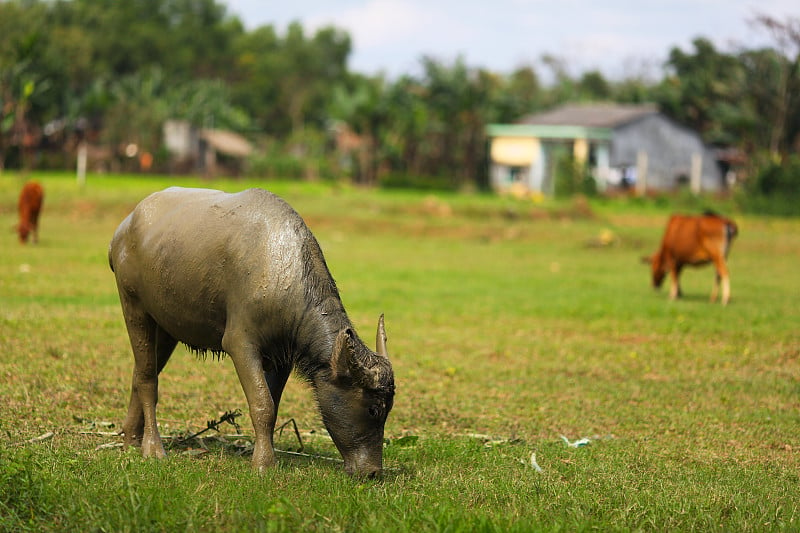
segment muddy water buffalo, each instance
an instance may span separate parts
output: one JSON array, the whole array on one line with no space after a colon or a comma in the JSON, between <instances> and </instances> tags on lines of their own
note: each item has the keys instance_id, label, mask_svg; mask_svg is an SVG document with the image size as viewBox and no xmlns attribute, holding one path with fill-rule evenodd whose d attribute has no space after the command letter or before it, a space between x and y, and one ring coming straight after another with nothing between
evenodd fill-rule
<instances>
[{"instance_id":1,"label":"muddy water buffalo","mask_svg":"<svg viewBox=\"0 0 800 533\"><path fill-rule=\"evenodd\" d=\"M738 233L738 228L733 221L710 211L698 216L674 215L669 219L660 248L652 257L642 259L651 264L653 287L659 288L668 272L671 276L670 298L675 299L681 296L679 278L682 268L687 265L698 266L713 263L716 270L715 282L711 294L711 302L716 300L720 284L722 288L722 304L727 305L730 295L730 284L726 258L733 240Z\"/></svg>"},{"instance_id":2,"label":"muddy water buffalo","mask_svg":"<svg viewBox=\"0 0 800 533\"><path fill-rule=\"evenodd\" d=\"M122 429L126 445L141 445L144 456L164 457L165 453L157 427L158 376L179 341L200 353L227 354L232 360L247 399L256 437L252 463L259 471L274 464L273 435L281 394L293 368L312 385L325 426L343 458L347 473L372 477L381 471L384 426L394 398L394 375L387 353L383 315L378 322L376 353L366 347L355 333L316 239L298 214L286 202L265 190L253 189L234 194L204 189L169 188L145 198L119 226L109 246L109 263L115 275L123 312L135 359L130 404Z\"/></svg>"},{"instance_id":3,"label":"muddy water buffalo","mask_svg":"<svg viewBox=\"0 0 800 533\"><path fill-rule=\"evenodd\" d=\"M31 181L24 185L19 197L18 204L19 221L16 228L19 236L20 243L26 244L30 235L33 243L38 243L38 222L44 196L44 192L42 187L38 182Z\"/></svg>"}]
</instances>

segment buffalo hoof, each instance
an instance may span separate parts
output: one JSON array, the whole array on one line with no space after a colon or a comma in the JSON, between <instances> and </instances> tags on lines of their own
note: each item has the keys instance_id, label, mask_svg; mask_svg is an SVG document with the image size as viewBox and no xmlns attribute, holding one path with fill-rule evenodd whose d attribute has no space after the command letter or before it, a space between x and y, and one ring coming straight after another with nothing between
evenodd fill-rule
<instances>
[{"instance_id":1,"label":"buffalo hoof","mask_svg":"<svg viewBox=\"0 0 800 533\"><path fill-rule=\"evenodd\" d=\"M159 459L163 459L167 456L160 439L148 439L143 441L142 448L142 453L143 457L150 458L150 457Z\"/></svg>"}]
</instances>

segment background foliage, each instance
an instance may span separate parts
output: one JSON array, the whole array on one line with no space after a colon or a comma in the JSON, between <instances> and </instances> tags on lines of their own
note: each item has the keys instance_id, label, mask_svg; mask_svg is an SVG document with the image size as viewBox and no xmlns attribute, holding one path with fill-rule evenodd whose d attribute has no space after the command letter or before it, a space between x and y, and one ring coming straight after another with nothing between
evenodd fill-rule
<instances>
[{"instance_id":1,"label":"background foliage","mask_svg":"<svg viewBox=\"0 0 800 533\"><path fill-rule=\"evenodd\" d=\"M244 133L265 147L252 169L269 177L288 165L291 174L311 179L322 174L373 185L388 177L408 176L411 183L426 178L457 188L486 185L485 124L510 121L560 103L580 101L653 102L677 121L700 132L707 142L735 149L755 164L744 165L739 175L756 180L774 163L780 165L800 147L800 20L755 15L753 23L771 36L773 47L722 51L700 35L689 50L672 48L659 80L638 76L611 81L595 70L574 75L559 57L544 51L537 65L522 65L511 73L498 73L457 60L449 63L421 56L418 73L391 79L352 72L347 66L352 44L348 33L330 26L309 35L298 22L282 31L269 24L249 31L216 0L56 0L13 0L0 3L0 167L43 167L50 161L69 167L73 159L60 159L26 149L26 140L46 138L52 149L75 149L71 141L93 131L103 132L101 140L115 149L134 141L157 154L164 119L183 118L196 126L226 128ZM361 138L360 147L345 155L331 151L333 135L344 123ZM286 156L272 168L262 155L266 153ZM797 173L787 170L785 177L797 185ZM543 68L553 82L541 83Z\"/></svg>"}]
</instances>

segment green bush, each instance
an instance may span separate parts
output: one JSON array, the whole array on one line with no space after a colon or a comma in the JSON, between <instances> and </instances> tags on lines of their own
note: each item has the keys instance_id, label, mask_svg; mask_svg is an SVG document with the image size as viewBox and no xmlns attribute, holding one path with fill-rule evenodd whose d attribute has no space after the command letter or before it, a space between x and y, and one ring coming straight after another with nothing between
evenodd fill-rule
<instances>
[{"instance_id":1,"label":"green bush","mask_svg":"<svg viewBox=\"0 0 800 533\"><path fill-rule=\"evenodd\" d=\"M380 178L380 187L387 189L411 189L427 191L455 191L457 187L453 179L448 176L426 176L402 173L392 173Z\"/></svg>"},{"instance_id":2,"label":"green bush","mask_svg":"<svg viewBox=\"0 0 800 533\"><path fill-rule=\"evenodd\" d=\"M276 151L271 151L270 153L258 155L250 158L248 162L249 175L260 178L299 179L303 179L305 170L303 163L300 159L291 155L283 154Z\"/></svg>"},{"instance_id":3,"label":"green bush","mask_svg":"<svg viewBox=\"0 0 800 533\"><path fill-rule=\"evenodd\" d=\"M280 142L273 140L268 141L265 148L254 153L248 160L248 175L256 178L275 179L303 180L314 181L318 180L335 181L343 174L337 163L337 155L329 149L324 133L308 129L294 135L288 141Z\"/></svg>"},{"instance_id":4,"label":"green bush","mask_svg":"<svg viewBox=\"0 0 800 533\"><path fill-rule=\"evenodd\" d=\"M569 154L565 154L556 161L555 176L555 190L554 192L556 197L569 197L578 194L592 197L597 195L597 185L595 180L584 163L576 160Z\"/></svg>"},{"instance_id":5,"label":"green bush","mask_svg":"<svg viewBox=\"0 0 800 533\"><path fill-rule=\"evenodd\" d=\"M753 213L786 216L800 216L800 155L791 155L783 161L778 162L771 158L764 157L762 162L756 164L757 171L747 180L737 196L737 200L743 210Z\"/></svg>"}]
</instances>

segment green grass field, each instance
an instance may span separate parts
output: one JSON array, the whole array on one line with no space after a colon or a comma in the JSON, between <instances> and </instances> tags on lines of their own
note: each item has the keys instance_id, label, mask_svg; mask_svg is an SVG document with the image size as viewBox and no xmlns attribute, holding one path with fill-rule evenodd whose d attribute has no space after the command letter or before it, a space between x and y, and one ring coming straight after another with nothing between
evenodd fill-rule
<instances>
[{"instance_id":1,"label":"green grass field","mask_svg":"<svg viewBox=\"0 0 800 533\"><path fill-rule=\"evenodd\" d=\"M800 522L800 220L734 216L741 230L729 258L733 297L727 309L707 302L714 276L710 267L683 273L684 300L672 302L649 286L648 269L639 258L654 252L670 209L668 202L605 201L553 204L483 196L371 191L317 184L90 176L84 190L70 176L38 175L46 190L39 246L20 246L12 232L21 177L7 173L0 180L0 376L0 531L561 531L606 530L798 531ZM302 214L319 239L351 318L364 339L372 339L379 314L384 312L397 385L396 403L387 423L384 479L366 482L347 477L319 419L308 387L293 377L282 400L279 424L294 419L303 440L303 455L279 454L279 465L261 478L250 470L247 452L252 429L248 415L237 418L241 432L228 423L186 443L177 442L225 412L248 408L229 359L202 361L180 347L161 376L159 414L162 433L172 444L166 461L142 460L137 451L112 446L127 408L132 360L106 252L114 228L144 195L173 183L237 190L258 184L282 195ZM284 431L275 441L281 450L298 451L294 431ZM567 447L561 437L589 439L587 446ZM541 472L530 464L534 453Z\"/></svg>"}]
</instances>

